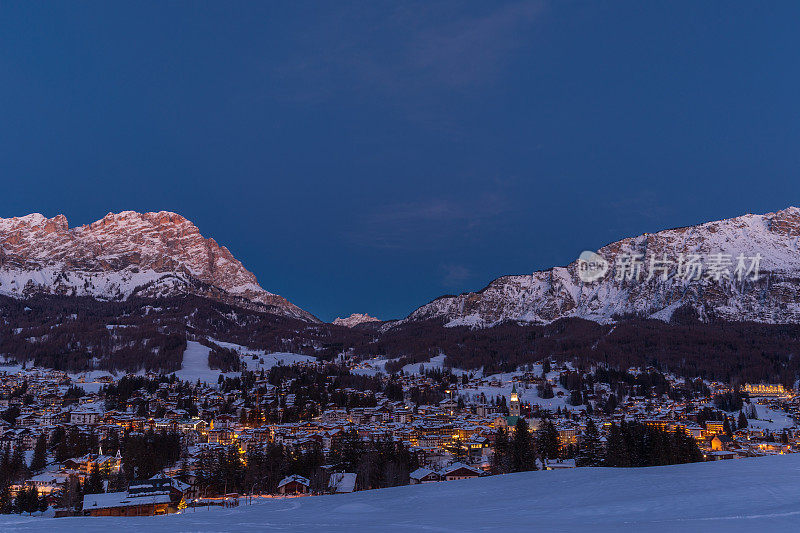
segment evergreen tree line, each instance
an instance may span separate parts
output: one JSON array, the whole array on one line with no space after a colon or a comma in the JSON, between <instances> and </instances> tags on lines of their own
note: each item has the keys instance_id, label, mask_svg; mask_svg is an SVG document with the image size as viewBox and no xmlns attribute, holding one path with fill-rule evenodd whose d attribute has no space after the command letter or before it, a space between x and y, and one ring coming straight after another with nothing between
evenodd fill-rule
<instances>
[{"instance_id":1,"label":"evergreen tree line","mask_svg":"<svg viewBox=\"0 0 800 533\"><path fill-rule=\"evenodd\" d=\"M598 461L602 466L615 467L641 467L688 463L703 461L703 456L695 440L681 429L668 431L635 422L623 422L618 425L612 423L608 433L605 449L601 449L598 438L585 439L579 457L579 462L586 466L596 466Z\"/></svg>"},{"instance_id":2,"label":"evergreen tree line","mask_svg":"<svg viewBox=\"0 0 800 533\"><path fill-rule=\"evenodd\" d=\"M553 423L547 419L542 419L539 429L535 435L531 432L528 423L522 418L518 418L512 434L501 428L496 435L492 468L495 473L506 473L536 470L538 467L536 463L537 456L544 461L558 458L562 456L558 432Z\"/></svg>"},{"instance_id":3,"label":"evergreen tree line","mask_svg":"<svg viewBox=\"0 0 800 533\"><path fill-rule=\"evenodd\" d=\"M417 457L402 443L389 440L364 440L355 432L351 432L334 441L327 458L318 443L303 451L292 450L280 444L269 443L261 447L253 446L243 455L235 445L208 450L201 455L195 469L195 480L202 494L211 495L234 492L243 493L276 493L281 480L290 475L297 474L309 479L311 491L318 492L326 490L330 472L349 472L357 474L357 490L372 489L408 484L410 472L419 467ZM183 465L181 471L188 468Z\"/></svg>"},{"instance_id":4,"label":"evergreen tree line","mask_svg":"<svg viewBox=\"0 0 800 533\"><path fill-rule=\"evenodd\" d=\"M24 455L21 447L17 446L13 450L8 447L4 449L0 458L0 513L30 513L47 510L48 504L45 494L39 495L35 487L26 488L18 492L16 498L11 497L11 485L23 482L29 476L29 470L25 463Z\"/></svg>"},{"instance_id":5,"label":"evergreen tree line","mask_svg":"<svg viewBox=\"0 0 800 533\"><path fill-rule=\"evenodd\" d=\"M704 461L703 457L694 439L681 430L667 431L635 422L623 422L618 425L612 423L604 446L599 431L594 422L589 419L585 433L575 457L577 466L638 467L665 465ZM496 436L492 468L495 473L505 473L537 470L536 459L548 460L571 456L567 447L560 447L558 432L550 420L543 420L540 429L533 435L524 419L519 419L512 433L500 429Z\"/></svg>"}]
</instances>

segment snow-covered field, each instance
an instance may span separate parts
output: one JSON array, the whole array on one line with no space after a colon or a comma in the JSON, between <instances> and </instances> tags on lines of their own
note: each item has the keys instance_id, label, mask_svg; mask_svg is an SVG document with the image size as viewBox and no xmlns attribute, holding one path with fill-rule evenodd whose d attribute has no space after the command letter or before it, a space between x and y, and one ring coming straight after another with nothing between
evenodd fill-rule
<instances>
[{"instance_id":1,"label":"snow-covered field","mask_svg":"<svg viewBox=\"0 0 800 533\"><path fill-rule=\"evenodd\" d=\"M680 531L797 531L800 518L800 454L765 458L636 469L583 469L527 473L362 492L343 495L262 500L253 505L230 509L201 510L163 517L135 518L72 518L50 519L0 515L0 530L7 532L42 531L118 532L281 531L445 531L601 531L669 532Z\"/></svg>"},{"instance_id":2,"label":"snow-covered field","mask_svg":"<svg viewBox=\"0 0 800 533\"><path fill-rule=\"evenodd\" d=\"M192 382L199 380L211 384L216 384L221 374L227 377L233 377L241 374L237 372L223 373L208 366L208 356L211 349L195 341L187 341L187 347L183 356L182 369L174 373L180 379ZM252 349L231 343L211 340L224 348L234 349L242 356L241 360L249 370L257 371L262 369L266 370L279 364L288 365L316 360L314 357L290 353L266 353L265 351ZM257 359L253 359L254 354Z\"/></svg>"},{"instance_id":3,"label":"snow-covered field","mask_svg":"<svg viewBox=\"0 0 800 533\"><path fill-rule=\"evenodd\" d=\"M444 364L447 355L442 354L420 363L413 363L403 366L402 371L406 374L419 374L420 366L425 370L437 369L442 370L446 368ZM384 365L393 359L379 358L373 358L361 362L359 367L352 370L352 373L364 375L375 375L380 372L387 373ZM460 375L464 373L468 374L471 372L456 368L449 369L453 374Z\"/></svg>"},{"instance_id":4,"label":"snow-covered field","mask_svg":"<svg viewBox=\"0 0 800 533\"><path fill-rule=\"evenodd\" d=\"M549 381L556 383L553 387L555 396L549 399L539 398L536 386L531 386L527 388L521 384L516 385L518 395L523 403L529 403L555 412L558 408L565 409L577 409L567 403L570 396L570 392L557 384L560 370L554 370L546 375ZM472 388L460 388L458 393L468 400L474 400L482 394L489 400L494 397L504 396L508 399L514 386L511 378L521 375L520 370L519 372L494 374L484 377L489 381L496 381L501 383L500 387L487 385L479 386ZM542 374L542 364L531 365L531 372L538 376Z\"/></svg>"},{"instance_id":5,"label":"snow-covered field","mask_svg":"<svg viewBox=\"0 0 800 533\"><path fill-rule=\"evenodd\" d=\"M223 373L218 370L209 368L208 357L210 349L196 341L187 341L187 347L183 354L182 367L175 374L180 379L191 382L201 381L213 385L217 383L220 375L231 377L239 376L240 372L233 372ZM213 342L225 348L236 350L246 368L251 371L268 370L274 366L317 361L316 357L286 352L271 352L250 348L236 344L209 339ZM123 372L115 374L102 370L95 370L68 374L74 383L90 393L97 393L105 384L96 380L101 377L110 377L116 380L127 373ZM7 361L4 356L0 356L0 372L5 372L11 374L17 373L23 370L22 365ZM136 375L144 375L145 371L141 370Z\"/></svg>"},{"instance_id":6,"label":"snow-covered field","mask_svg":"<svg viewBox=\"0 0 800 533\"><path fill-rule=\"evenodd\" d=\"M221 347L235 350L241 356L241 360L249 370L253 371L264 370L268 370L274 366L279 365L288 365L316 361L315 357L311 356L286 352L272 352L268 353L264 350L251 348L244 346L228 342L219 341L215 339L208 339Z\"/></svg>"},{"instance_id":7,"label":"snow-covered field","mask_svg":"<svg viewBox=\"0 0 800 533\"><path fill-rule=\"evenodd\" d=\"M180 379L193 382L198 380L211 383L216 383L220 372L217 370L212 370L208 365L208 356L211 350L207 347L195 341L187 341L187 347L183 355L182 368L174 374Z\"/></svg>"},{"instance_id":8,"label":"snow-covered field","mask_svg":"<svg viewBox=\"0 0 800 533\"><path fill-rule=\"evenodd\" d=\"M779 433L784 429L795 425L795 422L791 415L782 411L768 408L766 405L758 405L757 403L756 407L758 418L757 420L748 420L748 427L753 428L768 430L773 433Z\"/></svg>"}]
</instances>

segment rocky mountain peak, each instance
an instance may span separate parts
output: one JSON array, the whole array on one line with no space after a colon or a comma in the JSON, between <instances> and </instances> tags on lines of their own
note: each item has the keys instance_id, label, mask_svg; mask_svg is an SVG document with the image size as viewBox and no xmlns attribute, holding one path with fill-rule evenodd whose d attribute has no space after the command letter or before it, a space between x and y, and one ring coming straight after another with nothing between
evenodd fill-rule
<instances>
[{"instance_id":1,"label":"rocky mountain peak","mask_svg":"<svg viewBox=\"0 0 800 533\"><path fill-rule=\"evenodd\" d=\"M227 300L239 300L269 306L270 310L305 320L318 321L315 317L291 304L283 298L264 290L253 275L225 248L212 239L203 237L196 225L180 215L167 211L139 213L131 210L118 213L109 213L101 219L84 226L70 228L64 214L49 219L38 213L14 218L0 219L0 294L23 297L42 292L72 295L87 295L108 299L123 299L135 294L156 296L180 292L200 293Z\"/></svg>"},{"instance_id":2,"label":"rocky mountain peak","mask_svg":"<svg viewBox=\"0 0 800 533\"><path fill-rule=\"evenodd\" d=\"M363 323L374 322L379 322L380 319L371 316L367 314L358 313L354 313L349 316L350 317L342 318L337 317L332 323L335 325L347 327L353 327Z\"/></svg>"},{"instance_id":3,"label":"rocky mountain peak","mask_svg":"<svg viewBox=\"0 0 800 533\"><path fill-rule=\"evenodd\" d=\"M728 219L625 238L602 247L595 252L608 266L608 271L599 279L587 282L581 279L579 261L530 274L505 276L497 279L480 291L439 298L415 311L400 323L433 318L444 319L446 324L485 327L507 320L546 323L568 317L577 317L609 324L626 315L669 320L678 308L691 307L702 320L751 321L769 323L800 323L800 208L790 207L779 211L762 215L750 214ZM689 276L684 263L696 256L703 266L699 277ZM740 260L746 269L757 263L758 276L736 276ZM620 275L632 257L638 258L637 275ZM650 260L654 258L659 261L664 257L663 269L649 277ZM708 276L715 261L723 261L721 276Z\"/></svg>"}]
</instances>

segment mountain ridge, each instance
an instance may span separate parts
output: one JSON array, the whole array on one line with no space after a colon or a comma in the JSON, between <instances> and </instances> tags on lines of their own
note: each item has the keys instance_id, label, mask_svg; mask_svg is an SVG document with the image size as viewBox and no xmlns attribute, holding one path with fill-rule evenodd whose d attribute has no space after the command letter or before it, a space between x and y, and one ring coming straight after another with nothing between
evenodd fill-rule
<instances>
[{"instance_id":1,"label":"mountain ridge","mask_svg":"<svg viewBox=\"0 0 800 533\"><path fill-rule=\"evenodd\" d=\"M331 322L334 325L351 328L366 323L377 322L381 322L381 320L366 313L353 313L349 316L344 318L338 317Z\"/></svg>"},{"instance_id":2,"label":"mountain ridge","mask_svg":"<svg viewBox=\"0 0 800 533\"><path fill-rule=\"evenodd\" d=\"M138 213L133 210L110 214L87 225L70 228L66 217L62 214L49 218L37 213L11 218L0 218L0 294L20 298L42 293L91 297L113 300L127 299L132 295L155 297L184 293L196 294L241 305L261 306L279 314L312 322L320 322L317 318L280 296L264 290L253 275L224 247L211 238L205 238L194 224L179 214L167 211Z\"/></svg>"},{"instance_id":3,"label":"mountain ridge","mask_svg":"<svg viewBox=\"0 0 800 533\"><path fill-rule=\"evenodd\" d=\"M645 257L669 253L673 256L701 253L707 254L730 252L734 262L738 254L762 254L761 279L752 283L730 283L725 279L682 283L673 276L664 282L657 278L638 283L627 283L607 276L597 283L582 283L578 276L578 261L529 274L500 276L478 291L451 296L441 296L420 307L403 319L384 326L388 329L399 324L440 317L449 325L467 325L475 327L489 327L506 319L537 323L548 323L560 318L575 317L611 324L615 316L629 314L668 320L676 309L685 306L693 308L703 320L721 319L773 323L800 323L800 308L792 304L800 299L800 255L797 241L800 236L800 208L790 207L779 211L762 215L748 214L733 218L668 229L617 240L600 248L597 252L615 266L618 255L636 253Z\"/></svg>"}]
</instances>

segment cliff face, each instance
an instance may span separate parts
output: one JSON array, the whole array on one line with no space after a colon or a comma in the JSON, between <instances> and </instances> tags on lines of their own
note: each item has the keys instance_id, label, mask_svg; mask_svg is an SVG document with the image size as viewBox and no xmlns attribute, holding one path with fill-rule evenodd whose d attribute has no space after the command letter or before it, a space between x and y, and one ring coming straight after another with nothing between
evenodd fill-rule
<instances>
[{"instance_id":1,"label":"cliff face","mask_svg":"<svg viewBox=\"0 0 800 533\"><path fill-rule=\"evenodd\" d=\"M356 313L352 313L349 317L343 318L337 317L332 323L339 326L349 327L351 328L357 326L361 324L373 322L380 322L380 319L373 317L368 314Z\"/></svg>"},{"instance_id":2,"label":"cliff face","mask_svg":"<svg viewBox=\"0 0 800 533\"><path fill-rule=\"evenodd\" d=\"M449 325L465 325L487 327L505 320L546 323L565 317L577 317L610 324L618 316L633 315L669 320L677 308L693 308L702 320L751 321L766 323L800 323L800 209L791 207L778 212L761 215L748 215L623 239L603 247L596 252L608 262L609 270L602 278L588 283L581 280L578 260L568 265L526 275L512 275L499 278L480 291L440 298L418 309L401 322L410 322L441 317ZM687 266L692 256L699 257L703 266L699 279L687 274ZM626 263L632 257L638 257L640 273L638 279ZM720 276L713 275L712 268L718 257L723 264ZM662 267L649 277L651 257ZM739 255L744 259L744 275L738 276ZM758 272L746 272L757 262Z\"/></svg>"},{"instance_id":3,"label":"cliff face","mask_svg":"<svg viewBox=\"0 0 800 533\"><path fill-rule=\"evenodd\" d=\"M284 299L261 288L256 279L228 250L211 239L203 237L196 226L182 216L171 212L141 213L127 211L118 214L110 213L102 219L85 226L70 228L65 217L60 215L49 219L39 214L0 220L0 294L21 298L41 293L80 296L91 296L99 299L120 300L135 295L155 297L189 293L245 305L260 305L272 312L317 323L315 317Z\"/></svg>"}]
</instances>

